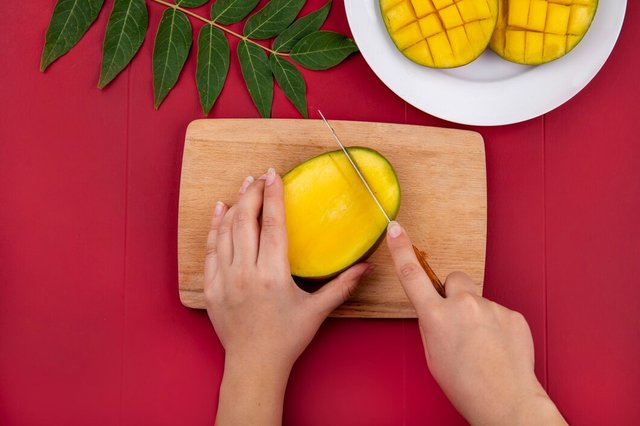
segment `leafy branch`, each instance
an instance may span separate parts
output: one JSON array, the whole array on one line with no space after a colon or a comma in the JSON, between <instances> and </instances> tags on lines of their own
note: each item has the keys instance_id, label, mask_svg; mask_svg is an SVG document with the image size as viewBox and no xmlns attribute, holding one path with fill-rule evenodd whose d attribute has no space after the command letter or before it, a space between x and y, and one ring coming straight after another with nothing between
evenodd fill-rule
<instances>
[{"instance_id":1,"label":"leafy branch","mask_svg":"<svg viewBox=\"0 0 640 426\"><path fill-rule=\"evenodd\" d=\"M193 42L191 23L188 16L203 22L197 40L197 62L195 78L204 115L208 114L225 84L230 62L229 36L238 38L237 54L248 91L262 117L270 117L273 97L274 79L302 116L307 117L306 84L302 73L293 63L312 70L323 70L333 67L358 50L354 42L342 34L319 30L329 14L331 0L318 10L297 18L306 0L271 0L262 8L250 16L260 0L216 0L211 6L209 19L188 9L202 6L211 0L177 0L173 3L163 0L148 0L166 8L157 29L152 58L154 105L157 109L176 83L187 59ZM127 67L142 45L148 28L148 12L145 0L115 0L106 28L98 88L104 88ZM104 0L57 0L46 35L40 68L43 72L51 63L68 52L82 37L94 22L103 6ZM245 20L242 34L226 26ZM272 40L267 46L257 40Z\"/></svg>"}]
</instances>

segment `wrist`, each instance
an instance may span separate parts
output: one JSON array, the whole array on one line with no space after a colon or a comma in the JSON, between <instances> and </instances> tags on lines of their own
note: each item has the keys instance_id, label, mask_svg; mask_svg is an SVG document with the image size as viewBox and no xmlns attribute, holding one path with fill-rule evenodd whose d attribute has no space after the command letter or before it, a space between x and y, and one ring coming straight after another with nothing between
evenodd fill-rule
<instances>
[{"instance_id":1,"label":"wrist","mask_svg":"<svg viewBox=\"0 0 640 426\"><path fill-rule=\"evenodd\" d=\"M273 351L256 351L255 348L241 348L239 349L233 349L225 350L225 370L231 369L243 371L252 375L288 376L296 360Z\"/></svg>"},{"instance_id":2,"label":"wrist","mask_svg":"<svg viewBox=\"0 0 640 426\"><path fill-rule=\"evenodd\" d=\"M269 392L275 395L280 395L284 396L288 380L293 364L279 359L275 357L263 356L255 354L239 353L229 352L225 354L225 360L223 381L232 381L238 386L255 389L260 389L261 392Z\"/></svg>"},{"instance_id":3,"label":"wrist","mask_svg":"<svg viewBox=\"0 0 640 426\"><path fill-rule=\"evenodd\" d=\"M251 354L231 352L226 352L224 367L225 373L230 372L241 372L245 375L259 377L263 376L276 377L288 376L293 366L293 362L273 356L269 356L252 353Z\"/></svg>"},{"instance_id":4,"label":"wrist","mask_svg":"<svg viewBox=\"0 0 640 426\"><path fill-rule=\"evenodd\" d=\"M550 425L566 425L566 422L553 402L540 385L539 389L518 401L512 413L510 424L523 425L537 425L541 424Z\"/></svg>"},{"instance_id":5,"label":"wrist","mask_svg":"<svg viewBox=\"0 0 640 426\"><path fill-rule=\"evenodd\" d=\"M521 384L513 387L506 393L495 392L488 398L478 397L475 404L468 406L463 404L457 407L471 425L501 425L510 426L515 425L519 426L538 425L542 424L551 426L567 424L555 405L537 380L532 380L525 384Z\"/></svg>"},{"instance_id":6,"label":"wrist","mask_svg":"<svg viewBox=\"0 0 640 426\"><path fill-rule=\"evenodd\" d=\"M281 424L283 402L290 370L292 365L273 362L267 357L247 356L243 354L226 353L223 377L220 389L219 406L216 423L220 425L251 424Z\"/></svg>"}]
</instances>

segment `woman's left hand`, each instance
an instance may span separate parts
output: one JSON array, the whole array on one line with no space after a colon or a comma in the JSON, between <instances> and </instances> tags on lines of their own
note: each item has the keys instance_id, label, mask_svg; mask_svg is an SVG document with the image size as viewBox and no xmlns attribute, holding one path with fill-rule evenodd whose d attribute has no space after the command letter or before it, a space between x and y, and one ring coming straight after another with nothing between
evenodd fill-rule
<instances>
[{"instance_id":1,"label":"woman's left hand","mask_svg":"<svg viewBox=\"0 0 640 426\"><path fill-rule=\"evenodd\" d=\"M247 177L241 188L239 202L231 208L217 202L208 237L205 267L205 293L208 313L214 328L225 349L225 370L220 400L219 421L234 419L251 425L251 418L224 417L225 391L231 390L229 403L239 405L238 399L232 396L243 381L237 374L248 375L254 385L263 382L272 387L278 382L277 389L268 389L283 396L289 372L295 361L311 341L324 319L353 293L360 279L370 267L364 263L355 265L313 294L301 290L293 281L289 268L282 179L271 169L257 181ZM256 403L269 405L270 401L259 399ZM240 399L248 397L246 390Z\"/></svg>"}]
</instances>

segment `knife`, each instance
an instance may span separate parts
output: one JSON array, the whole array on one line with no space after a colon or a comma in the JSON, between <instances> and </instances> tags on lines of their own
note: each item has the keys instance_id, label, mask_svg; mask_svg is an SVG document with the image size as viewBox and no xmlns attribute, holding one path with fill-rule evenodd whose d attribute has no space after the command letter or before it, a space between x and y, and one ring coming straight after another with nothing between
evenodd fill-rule
<instances>
[{"instance_id":1,"label":"knife","mask_svg":"<svg viewBox=\"0 0 640 426\"><path fill-rule=\"evenodd\" d=\"M366 188L372 198L387 221L388 224L391 220L383 207L372 190L370 186L348 151L337 135L333 128L326 119L320 110L317 111L332 134L335 140L345 155L351 165ZM421 266L426 273L432 284L441 297L446 297L444 286L427 261L425 252L412 245L415 254Z\"/></svg>"}]
</instances>

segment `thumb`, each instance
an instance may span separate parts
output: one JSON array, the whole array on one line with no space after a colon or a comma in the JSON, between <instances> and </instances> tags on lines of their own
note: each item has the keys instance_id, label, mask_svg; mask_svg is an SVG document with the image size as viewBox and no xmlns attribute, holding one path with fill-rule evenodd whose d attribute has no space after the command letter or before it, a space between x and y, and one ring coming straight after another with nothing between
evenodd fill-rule
<instances>
[{"instance_id":1,"label":"thumb","mask_svg":"<svg viewBox=\"0 0 640 426\"><path fill-rule=\"evenodd\" d=\"M354 292L361 278L371 271L372 267L366 263L361 263L351 267L342 273L337 277L328 283L324 285L321 289L314 293L313 297L321 311L327 315L343 303L347 301Z\"/></svg>"}]
</instances>

